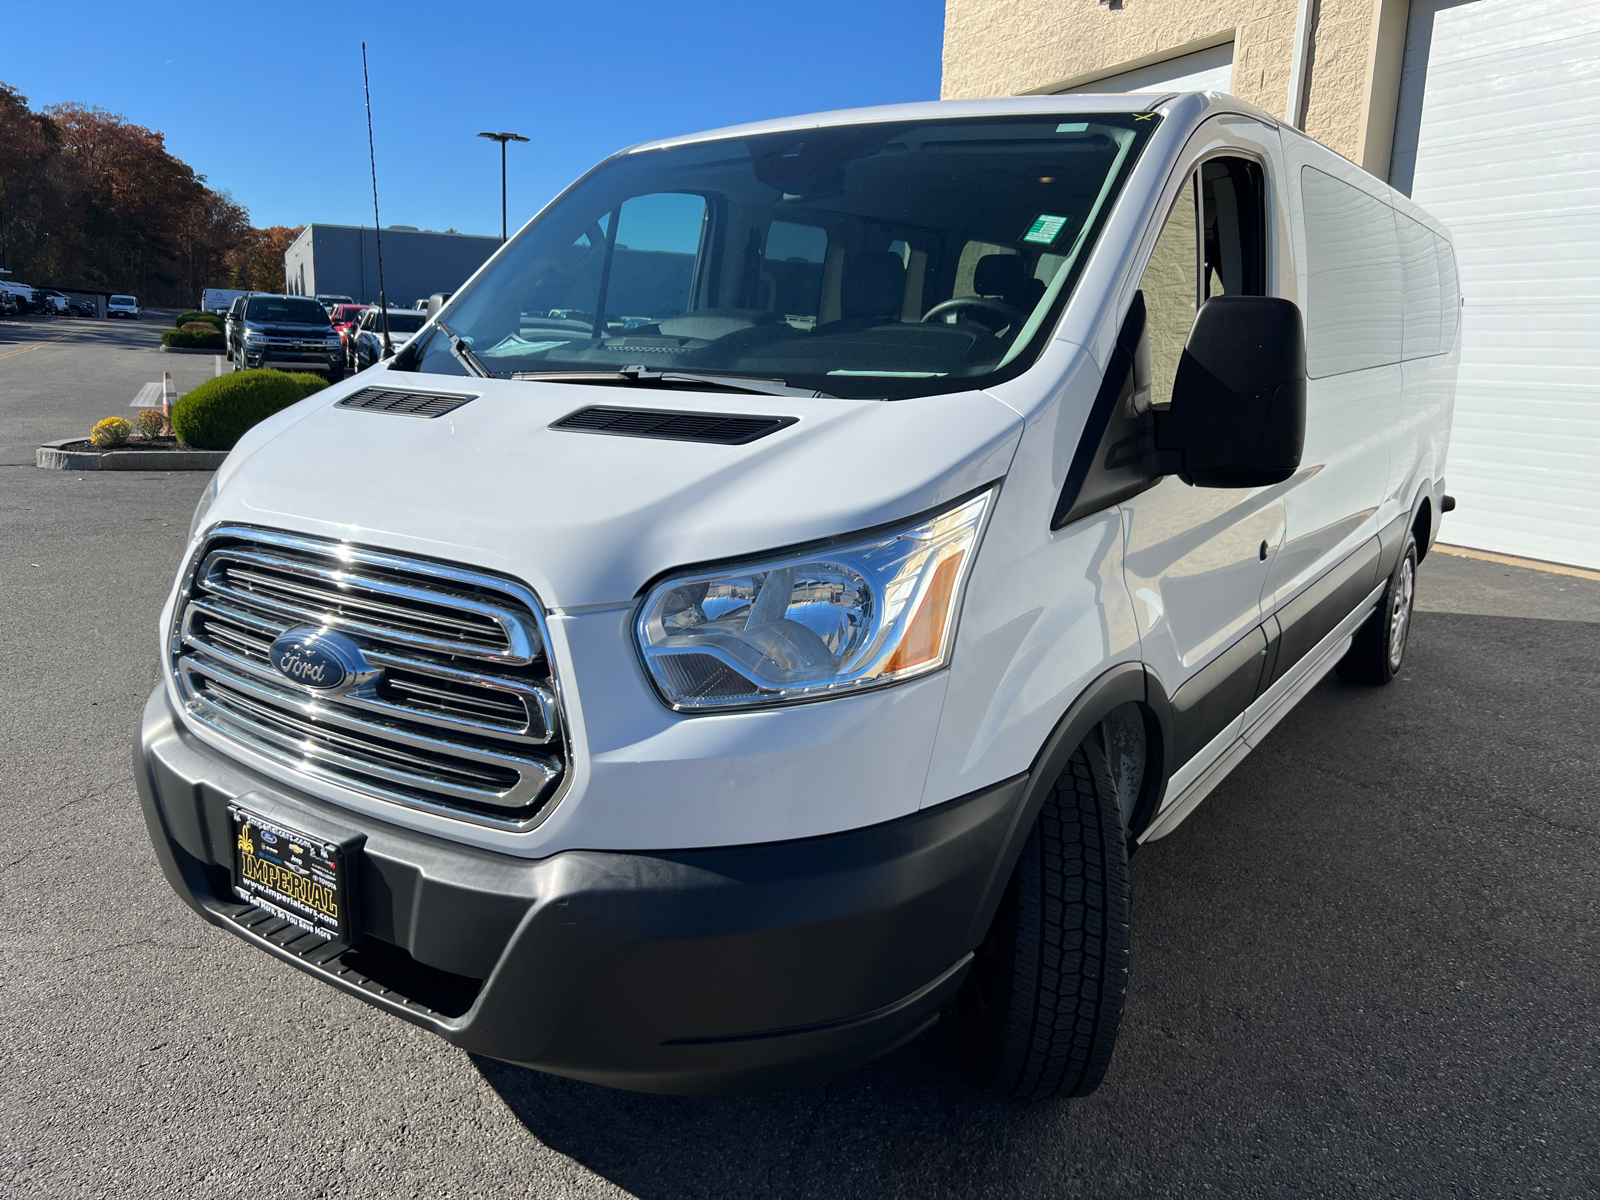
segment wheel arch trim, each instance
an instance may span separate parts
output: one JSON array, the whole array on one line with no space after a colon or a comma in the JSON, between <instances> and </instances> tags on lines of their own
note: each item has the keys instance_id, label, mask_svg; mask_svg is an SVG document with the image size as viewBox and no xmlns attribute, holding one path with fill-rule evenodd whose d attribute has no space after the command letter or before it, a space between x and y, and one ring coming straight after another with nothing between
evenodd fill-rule
<instances>
[{"instance_id":1,"label":"wheel arch trim","mask_svg":"<svg viewBox=\"0 0 1600 1200\"><path fill-rule=\"evenodd\" d=\"M1031 828L1049 792L1076 749L1108 713L1124 703L1137 703L1154 718L1154 731L1147 717L1147 744L1146 785L1133 819L1136 827L1157 810L1167 781L1165 766L1172 737L1172 717L1166 693L1139 660L1115 664L1090 683L1070 705L1036 755L1028 771L1021 803L1017 805L964 943L970 948L979 944L988 930Z\"/></svg>"}]
</instances>

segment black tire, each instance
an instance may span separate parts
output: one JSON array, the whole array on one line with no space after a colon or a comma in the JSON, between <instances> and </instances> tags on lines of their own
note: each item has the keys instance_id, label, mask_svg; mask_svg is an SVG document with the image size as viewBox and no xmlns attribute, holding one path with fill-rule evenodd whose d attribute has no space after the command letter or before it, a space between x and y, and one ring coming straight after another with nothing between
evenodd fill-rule
<instances>
[{"instance_id":1,"label":"black tire","mask_svg":"<svg viewBox=\"0 0 1600 1200\"><path fill-rule=\"evenodd\" d=\"M1400 556L1377 609L1355 634L1351 647L1337 665L1338 674L1348 682L1382 686L1392 681L1402 668L1411 625L1418 553L1415 535L1408 531Z\"/></svg>"},{"instance_id":2,"label":"black tire","mask_svg":"<svg viewBox=\"0 0 1600 1200\"><path fill-rule=\"evenodd\" d=\"M1004 1094L1027 1097L1086 1096L1100 1084L1109 1065L1121 1018L1128 976L1129 906L1125 836L1117 793L1102 749L1091 739L1074 752L1033 826L999 908L953 1008L963 1062L982 1084Z\"/></svg>"}]
</instances>

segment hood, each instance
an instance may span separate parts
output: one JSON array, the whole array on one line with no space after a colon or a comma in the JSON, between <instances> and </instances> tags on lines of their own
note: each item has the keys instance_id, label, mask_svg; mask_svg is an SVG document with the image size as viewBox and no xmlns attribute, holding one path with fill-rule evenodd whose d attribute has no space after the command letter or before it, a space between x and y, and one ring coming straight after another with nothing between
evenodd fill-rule
<instances>
[{"instance_id":1,"label":"hood","mask_svg":"<svg viewBox=\"0 0 1600 1200\"><path fill-rule=\"evenodd\" d=\"M1023 425L1016 413L987 394L974 391L895 402L755 396L416 375L378 369L319 393L251 430L219 473L219 494L207 520L248 522L476 565L524 579L550 608L629 602L649 580L669 569L850 533L931 509L1004 475ZM796 423L741 447L551 430L551 422L589 405L796 417ZM475 396L443 417L426 419L335 407L338 398L372 384Z\"/></svg>"},{"instance_id":2,"label":"hood","mask_svg":"<svg viewBox=\"0 0 1600 1200\"><path fill-rule=\"evenodd\" d=\"M271 323L245 319L244 323L247 329L277 336L309 338L321 336L326 337L334 332L331 326L323 325L284 323Z\"/></svg>"}]
</instances>

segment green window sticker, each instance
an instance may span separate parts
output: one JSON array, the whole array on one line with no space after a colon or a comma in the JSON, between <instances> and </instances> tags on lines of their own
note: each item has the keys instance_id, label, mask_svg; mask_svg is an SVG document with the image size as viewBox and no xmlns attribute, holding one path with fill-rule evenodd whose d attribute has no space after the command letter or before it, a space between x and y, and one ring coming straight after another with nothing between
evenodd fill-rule
<instances>
[{"instance_id":1,"label":"green window sticker","mask_svg":"<svg viewBox=\"0 0 1600 1200\"><path fill-rule=\"evenodd\" d=\"M1040 214L1020 240L1024 242L1048 245L1053 243L1068 221L1069 217L1044 214Z\"/></svg>"},{"instance_id":2,"label":"green window sticker","mask_svg":"<svg viewBox=\"0 0 1600 1200\"><path fill-rule=\"evenodd\" d=\"M1055 131L1058 133L1079 133L1086 132L1088 127L1087 122L1059 123Z\"/></svg>"}]
</instances>

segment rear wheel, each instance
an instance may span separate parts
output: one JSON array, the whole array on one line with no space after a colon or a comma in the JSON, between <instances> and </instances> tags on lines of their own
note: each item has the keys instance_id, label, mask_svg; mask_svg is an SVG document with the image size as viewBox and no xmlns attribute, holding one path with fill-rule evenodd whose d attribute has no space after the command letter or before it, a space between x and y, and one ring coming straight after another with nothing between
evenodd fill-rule
<instances>
[{"instance_id":1,"label":"rear wheel","mask_svg":"<svg viewBox=\"0 0 1600 1200\"><path fill-rule=\"evenodd\" d=\"M1129 906L1125 836L1118 797L1103 751L1092 738L1074 752L1033 826L998 911L954 1006L954 1016L964 1062L981 1083L1005 1094L1035 1097L1088 1095L1099 1085L1108 1067L1120 1023L1128 974Z\"/></svg>"},{"instance_id":2,"label":"rear wheel","mask_svg":"<svg viewBox=\"0 0 1600 1200\"><path fill-rule=\"evenodd\" d=\"M1410 628L1414 599L1418 551L1414 534L1408 532L1399 559L1378 608L1354 636L1351 647L1336 667L1340 676L1350 682L1380 685L1389 683L1402 669Z\"/></svg>"}]
</instances>

